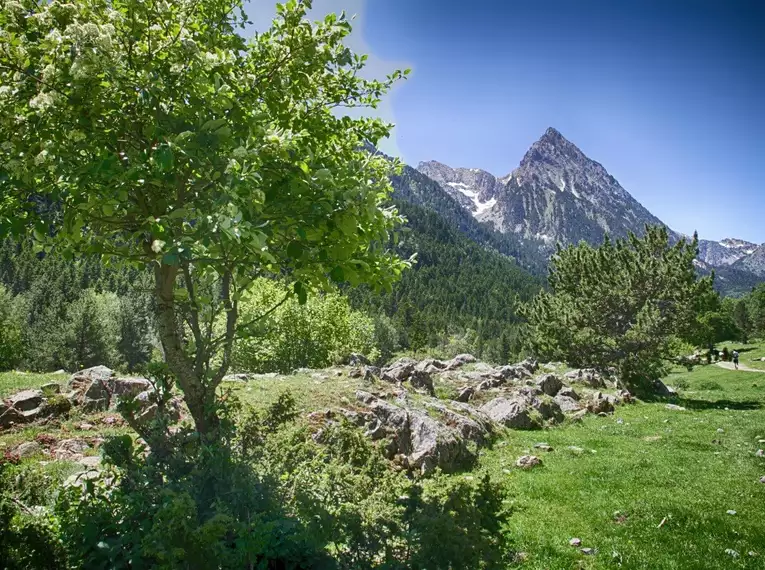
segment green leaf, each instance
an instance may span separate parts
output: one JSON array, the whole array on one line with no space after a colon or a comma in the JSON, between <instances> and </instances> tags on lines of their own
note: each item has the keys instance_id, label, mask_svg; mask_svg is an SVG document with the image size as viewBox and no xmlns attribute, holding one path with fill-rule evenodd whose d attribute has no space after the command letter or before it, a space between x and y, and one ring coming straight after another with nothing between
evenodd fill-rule
<instances>
[{"instance_id":1,"label":"green leaf","mask_svg":"<svg viewBox=\"0 0 765 570\"><path fill-rule=\"evenodd\" d=\"M331 270L330 275L333 281L338 282L338 283L344 281L344 272L341 266L337 266Z\"/></svg>"},{"instance_id":2,"label":"green leaf","mask_svg":"<svg viewBox=\"0 0 765 570\"><path fill-rule=\"evenodd\" d=\"M304 247L299 241L293 241L288 244L287 248L287 252L288 256L296 260L301 258L304 252Z\"/></svg>"},{"instance_id":3,"label":"green leaf","mask_svg":"<svg viewBox=\"0 0 765 570\"><path fill-rule=\"evenodd\" d=\"M201 130L204 132L209 132L214 131L218 129L226 123L226 118L221 118L219 119L213 119L209 120L202 125Z\"/></svg>"},{"instance_id":4,"label":"green leaf","mask_svg":"<svg viewBox=\"0 0 765 570\"><path fill-rule=\"evenodd\" d=\"M293 289L295 293L298 297L299 304L304 305L307 301L307 292L302 282L295 282Z\"/></svg>"}]
</instances>

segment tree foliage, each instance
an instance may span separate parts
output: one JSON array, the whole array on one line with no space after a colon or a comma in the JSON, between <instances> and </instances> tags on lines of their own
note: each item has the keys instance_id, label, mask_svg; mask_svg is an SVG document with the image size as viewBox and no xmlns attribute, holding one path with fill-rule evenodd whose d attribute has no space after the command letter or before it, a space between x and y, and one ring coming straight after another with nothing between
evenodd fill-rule
<instances>
[{"instance_id":1,"label":"tree foliage","mask_svg":"<svg viewBox=\"0 0 765 570\"><path fill-rule=\"evenodd\" d=\"M352 53L342 42L352 28L344 16L331 15L313 24L305 16L312 2L291 0L280 7L272 28L248 41L240 33L247 23L241 0L187 0L155 3L138 0L77 0L73 2L22 0L0 4L0 231L33 234L38 241L69 256L86 252L152 269L159 339L200 432L215 429L215 390L229 366L235 338L240 331L237 302L257 276L286 273L294 282L294 293L302 302L312 287L327 287L331 282L370 283L377 288L389 287L407 265L386 247L400 215L385 203L390 191L390 162L363 149L388 134L390 126L375 118L351 118L337 111L347 107L373 107L402 71L380 81L360 78L366 57ZM225 334L211 338L217 312L226 314ZM186 351L184 325L191 330L193 353ZM224 357L213 367L211 358L221 350Z\"/></svg>"},{"instance_id":2,"label":"tree foliage","mask_svg":"<svg viewBox=\"0 0 765 570\"><path fill-rule=\"evenodd\" d=\"M671 245L667 229L647 226L645 235L642 239L633 235L613 242L608 239L599 247L582 244L559 249L551 262L549 281L551 290L542 292L524 309L528 319L531 346L540 358L566 361L574 366L615 367L624 383L634 386L644 386L655 380L671 357L674 339L690 340L697 344L708 340L710 323L703 315L719 309L719 299L712 286L712 277L697 279L693 262L697 254L697 240Z\"/></svg>"}]
</instances>

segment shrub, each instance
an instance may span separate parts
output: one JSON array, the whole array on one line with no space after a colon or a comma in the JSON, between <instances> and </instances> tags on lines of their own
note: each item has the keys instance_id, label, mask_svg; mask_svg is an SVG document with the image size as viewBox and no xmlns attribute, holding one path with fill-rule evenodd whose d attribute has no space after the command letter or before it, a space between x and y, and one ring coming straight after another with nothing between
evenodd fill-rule
<instances>
[{"instance_id":1,"label":"shrub","mask_svg":"<svg viewBox=\"0 0 765 570\"><path fill-rule=\"evenodd\" d=\"M373 321L362 313L352 310L346 298L337 293L327 293L314 295L302 306L297 299L290 299L266 318L257 322L257 326L249 330L249 335L237 341L234 351L233 365L236 369L257 372L288 372L300 367L320 368L338 362L352 352L368 354L373 349L375 327ZM281 283L260 278L251 292L241 300L239 309L241 322L254 321L285 296L287 290Z\"/></svg>"}]
</instances>

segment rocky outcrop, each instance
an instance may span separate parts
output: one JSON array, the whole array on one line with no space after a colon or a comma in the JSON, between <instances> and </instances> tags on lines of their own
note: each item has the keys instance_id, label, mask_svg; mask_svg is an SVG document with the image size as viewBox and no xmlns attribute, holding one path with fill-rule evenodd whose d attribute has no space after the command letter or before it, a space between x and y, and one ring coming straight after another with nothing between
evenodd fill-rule
<instances>
[{"instance_id":1,"label":"rocky outcrop","mask_svg":"<svg viewBox=\"0 0 765 570\"><path fill-rule=\"evenodd\" d=\"M525 430L542 428L541 423L533 414L527 400L523 398L517 398L511 399L500 397L492 400L480 408L480 411L484 413L492 420L506 427Z\"/></svg>"},{"instance_id":2,"label":"rocky outcrop","mask_svg":"<svg viewBox=\"0 0 765 570\"><path fill-rule=\"evenodd\" d=\"M578 369L567 372L564 376L567 381L582 384L592 388L604 388L606 385L601 375L597 370L589 368L590 369Z\"/></svg>"},{"instance_id":3,"label":"rocky outcrop","mask_svg":"<svg viewBox=\"0 0 765 570\"><path fill-rule=\"evenodd\" d=\"M418 361L408 358L402 358L390 365L381 369L380 378L384 381L400 385L407 381L415 390L421 391L430 395L434 394L433 382L429 373L417 368Z\"/></svg>"},{"instance_id":4,"label":"rocky outcrop","mask_svg":"<svg viewBox=\"0 0 765 570\"><path fill-rule=\"evenodd\" d=\"M536 379L536 385L542 392L550 396L555 396L563 386L562 380L555 374L548 373L542 375Z\"/></svg>"},{"instance_id":5,"label":"rocky outcrop","mask_svg":"<svg viewBox=\"0 0 765 570\"><path fill-rule=\"evenodd\" d=\"M152 387L148 380L141 378L119 378L114 371L104 366L97 366L74 373L70 379L67 386L69 392L68 396L70 400L85 411L104 411L115 407L120 398L132 398Z\"/></svg>"},{"instance_id":6,"label":"rocky outcrop","mask_svg":"<svg viewBox=\"0 0 765 570\"><path fill-rule=\"evenodd\" d=\"M363 391L359 391L356 398L370 411L374 418L372 424L367 426L367 433L374 439L381 439L384 435L389 441L387 449L390 458L402 455L408 467L425 474L438 467L448 471L469 460L474 459L474 455L468 448L461 432L481 429L479 425L463 415L461 428L452 428L428 415L425 411L389 402Z\"/></svg>"}]
</instances>

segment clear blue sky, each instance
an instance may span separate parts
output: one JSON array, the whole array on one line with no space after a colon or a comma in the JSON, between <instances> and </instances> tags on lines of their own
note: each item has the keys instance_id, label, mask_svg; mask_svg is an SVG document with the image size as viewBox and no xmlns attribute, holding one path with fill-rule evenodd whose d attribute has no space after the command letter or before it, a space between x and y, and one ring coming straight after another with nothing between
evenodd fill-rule
<instances>
[{"instance_id":1,"label":"clear blue sky","mask_svg":"<svg viewBox=\"0 0 765 570\"><path fill-rule=\"evenodd\" d=\"M707 239L734 237L765 243L765 0L489 0L481 2L443 0L315 0L316 12L343 9L359 15L352 46L372 54L373 69L387 69L396 64L413 68L412 77L393 92L382 112L397 124L393 147L410 165L430 158L455 166L479 167L501 176L515 168L528 147L551 125L608 169L633 196L674 229L689 234L696 230Z\"/></svg>"}]
</instances>

